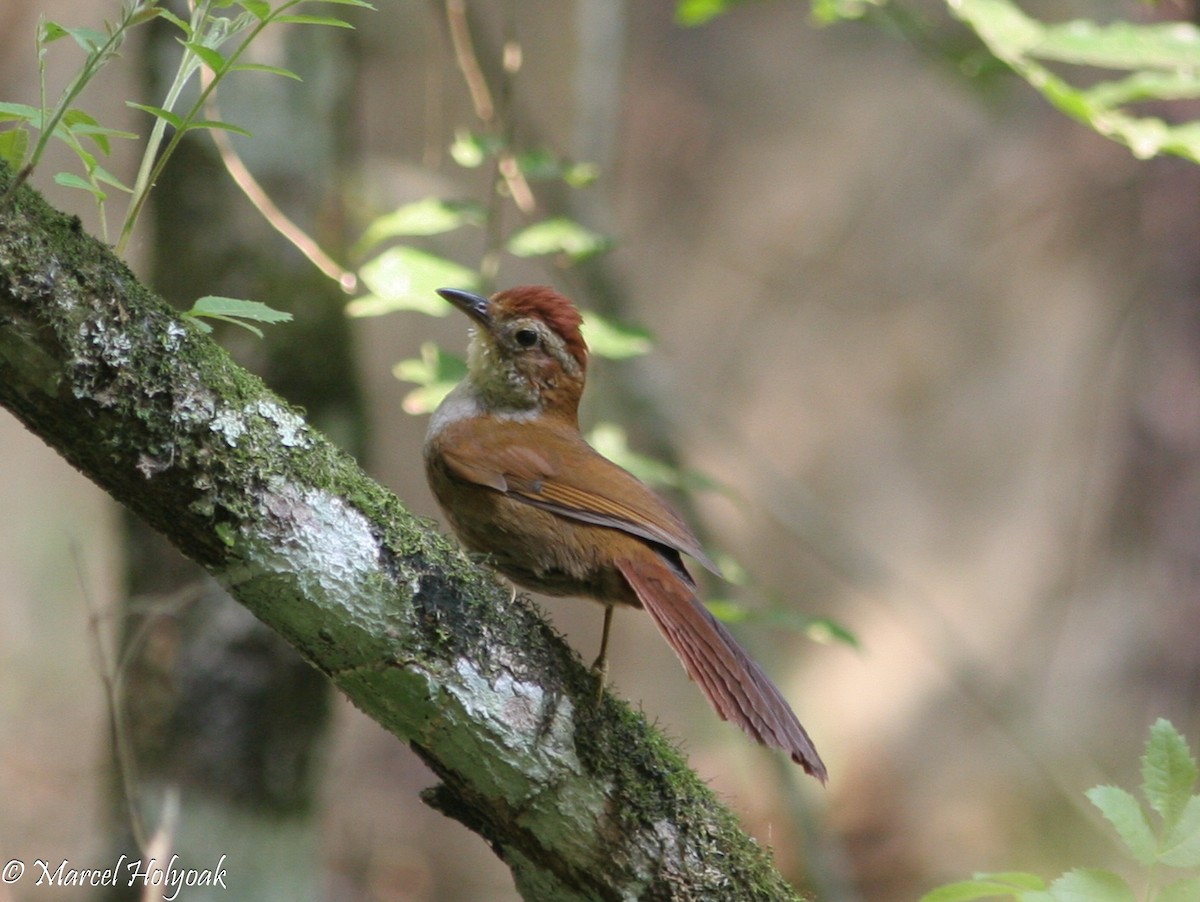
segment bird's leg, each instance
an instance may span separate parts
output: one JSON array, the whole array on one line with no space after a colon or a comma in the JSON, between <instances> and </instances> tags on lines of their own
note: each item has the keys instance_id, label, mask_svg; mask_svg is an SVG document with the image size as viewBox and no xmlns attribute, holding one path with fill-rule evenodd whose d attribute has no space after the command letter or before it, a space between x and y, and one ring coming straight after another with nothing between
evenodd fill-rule
<instances>
[{"instance_id":1,"label":"bird's leg","mask_svg":"<svg viewBox=\"0 0 1200 902\"><path fill-rule=\"evenodd\" d=\"M613 605L605 605L605 610L599 654L592 666L592 671L598 678L597 701L601 698L606 687L608 666L607 653L610 630L613 614Z\"/></svg>"}]
</instances>

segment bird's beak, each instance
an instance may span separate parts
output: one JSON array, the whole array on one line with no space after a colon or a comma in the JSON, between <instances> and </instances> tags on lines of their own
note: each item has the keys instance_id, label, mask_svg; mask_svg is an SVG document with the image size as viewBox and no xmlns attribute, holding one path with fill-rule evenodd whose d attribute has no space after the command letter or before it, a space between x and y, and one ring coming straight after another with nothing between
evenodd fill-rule
<instances>
[{"instance_id":1,"label":"bird's beak","mask_svg":"<svg viewBox=\"0 0 1200 902\"><path fill-rule=\"evenodd\" d=\"M467 291L449 288L436 289L439 295L486 329L490 329L492 322L490 309L491 303L487 298Z\"/></svg>"}]
</instances>

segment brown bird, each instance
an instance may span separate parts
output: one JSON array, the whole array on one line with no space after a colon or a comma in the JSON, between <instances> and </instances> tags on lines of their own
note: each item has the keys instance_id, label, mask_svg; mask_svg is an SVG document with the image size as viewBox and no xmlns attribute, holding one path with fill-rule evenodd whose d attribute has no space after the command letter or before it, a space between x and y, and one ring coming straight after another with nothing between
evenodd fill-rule
<instances>
[{"instance_id":1,"label":"brown bird","mask_svg":"<svg viewBox=\"0 0 1200 902\"><path fill-rule=\"evenodd\" d=\"M719 575L688 526L644 484L590 447L580 434L577 411L585 383L587 349L579 328L583 319L571 302L547 286L522 286L497 293L490 299L453 288L437 292L473 320L466 378L449 393L432 416L424 448L427 477L433 493L457 536L470 551L485 554L496 570L521 587L551 595L589 597L606 606L601 651L596 663L602 686L613 605L643 607L720 716L733 722L758 742L784 750L809 773L825 783L827 772L809 737L775 685L697 598L695 583L681 561L684 553Z\"/></svg>"}]
</instances>

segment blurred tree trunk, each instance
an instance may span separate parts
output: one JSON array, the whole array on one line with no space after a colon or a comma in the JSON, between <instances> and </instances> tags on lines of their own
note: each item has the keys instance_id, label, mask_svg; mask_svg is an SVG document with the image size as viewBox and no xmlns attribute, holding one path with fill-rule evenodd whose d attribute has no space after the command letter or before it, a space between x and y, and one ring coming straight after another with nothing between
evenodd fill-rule
<instances>
[{"instance_id":1,"label":"blurred tree trunk","mask_svg":"<svg viewBox=\"0 0 1200 902\"><path fill-rule=\"evenodd\" d=\"M209 866L224 854L237 852L238 899L318 899L323 884L314 811L321 751L331 709L329 683L277 635L226 594L142 521L127 516L128 598L122 628L123 692L112 815L124 854L145 856L146 833L162 822L166 798L177 793L180 808L162 839L186 866ZM340 289L272 229L229 179L207 134L185 143L155 192L151 283L181 309L208 294L252 299L295 314L292 324L267 328L263 340L233 326L226 329L221 340L278 392L307 409L311 421L357 457L362 455L365 431L349 330ZM328 193L348 151L344 123L354 60L341 29L295 28L287 32L282 59L263 60L301 73L305 84L259 74L232 80L221 90L221 115L252 130L256 140L244 143L249 168L288 215L327 246L342 245L340 197ZM145 48L149 98L163 96L166 61L176 58L176 32L156 27ZM137 898L135 887L114 890L113 898ZM142 826L131 832L131 810Z\"/></svg>"}]
</instances>

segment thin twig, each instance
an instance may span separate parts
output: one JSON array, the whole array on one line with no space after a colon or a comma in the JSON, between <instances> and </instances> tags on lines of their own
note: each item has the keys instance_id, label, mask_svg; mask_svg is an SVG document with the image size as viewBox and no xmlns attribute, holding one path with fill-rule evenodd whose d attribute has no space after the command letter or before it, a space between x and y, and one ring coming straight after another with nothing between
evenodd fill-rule
<instances>
[{"instance_id":1,"label":"thin twig","mask_svg":"<svg viewBox=\"0 0 1200 902\"><path fill-rule=\"evenodd\" d=\"M357 275L336 262L311 236L280 209L249 170L235 148L228 134L222 129L208 129L222 163L233 181L268 224L289 242L321 272L336 282L345 293L350 294L357 290ZM216 91L212 90L206 103L206 115L211 119L220 121L220 114L216 99ZM201 77L206 88L214 75L208 70L203 68Z\"/></svg>"}]
</instances>

